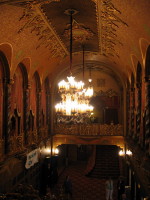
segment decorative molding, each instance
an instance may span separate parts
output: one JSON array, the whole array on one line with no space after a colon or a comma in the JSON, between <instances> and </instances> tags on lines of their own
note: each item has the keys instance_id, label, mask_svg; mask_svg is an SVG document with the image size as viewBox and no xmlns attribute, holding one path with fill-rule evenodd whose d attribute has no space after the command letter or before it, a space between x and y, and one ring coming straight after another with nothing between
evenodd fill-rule
<instances>
[{"instance_id":1,"label":"decorative molding","mask_svg":"<svg viewBox=\"0 0 150 200\"><path fill-rule=\"evenodd\" d=\"M73 39L78 42L84 43L86 41L90 39L94 36L94 33L88 28L84 26L86 25L77 22L76 20L73 20L72 27ZM70 24L68 24L66 29L65 30L64 35L66 38L70 38Z\"/></svg>"},{"instance_id":2,"label":"decorative molding","mask_svg":"<svg viewBox=\"0 0 150 200\"><path fill-rule=\"evenodd\" d=\"M111 89L110 89L106 91L99 90L98 92L95 92L95 96L108 96L109 97L118 96L118 93L115 91Z\"/></svg>"},{"instance_id":3,"label":"decorative molding","mask_svg":"<svg viewBox=\"0 0 150 200\"><path fill-rule=\"evenodd\" d=\"M48 4L54 1L55 2L61 1L59 0L29 0L31 1L27 0L0 0L0 5L5 4L9 4L16 5L25 6L32 3L32 5L40 5L40 6L44 4Z\"/></svg>"},{"instance_id":4,"label":"decorative molding","mask_svg":"<svg viewBox=\"0 0 150 200\"><path fill-rule=\"evenodd\" d=\"M117 14L121 14L121 12L116 8L112 2L112 0L97 0L96 5L97 21L98 27L99 45L100 54L107 56L117 56L119 59L119 55L115 48L116 44L123 46L123 44L117 39L117 35L116 31L119 27L120 24L122 24L126 26L128 26L127 23L122 20Z\"/></svg>"},{"instance_id":5,"label":"decorative molding","mask_svg":"<svg viewBox=\"0 0 150 200\"><path fill-rule=\"evenodd\" d=\"M72 135L89 136L122 136L123 134L123 129L122 125L118 124L117 125L111 124L113 125L103 124L80 124L72 125L60 124L56 124L54 128L54 133L57 134Z\"/></svg>"},{"instance_id":6,"label":"decorative molding","mask_svg":"<svg viewBox=\"0 0 150 200\"><path fill-rule=\"evenodd\" d=\"M40 48L41 46L45 46L50 52L52 57L59 57L64 58L67 54L68 56L68 52L60 38L57 34L56 32L49 21L48 20L45 14L42 10L40 6L35 5L31 4L27 4L24 9L23 15L21 16L19 20L21 21L21 20L25 19L26 21L23 27L19 30L18 29L18 33L20 33L26 29L29 28L31 29L31 33L35 32L38 37L38 41L39 40L37 47L36 45L36 49Z\"/></svg>"}]
</instances>

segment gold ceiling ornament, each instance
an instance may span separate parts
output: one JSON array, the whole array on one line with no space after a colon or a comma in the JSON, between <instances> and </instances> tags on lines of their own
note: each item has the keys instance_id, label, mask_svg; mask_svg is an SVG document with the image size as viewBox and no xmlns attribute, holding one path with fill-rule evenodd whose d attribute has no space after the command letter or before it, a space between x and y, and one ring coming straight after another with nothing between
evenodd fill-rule
<instances>
[{"instance_id":1,"label":"gold ceiling ornament","mask_svg":"<svg viewBox=\"0 0 150 200\"><path fill-rule=\"evenodd\" d=\"M52 2L57 2L61 0L29 0L31 1L27 0L12 0L14 1L10 0L0 0L0 5L5 4L17 5L15 4L22 6L29 5L33 4L31 5L36 5L41 6L45 4L48 4Z\"/></svg>"},{"instance_id":2,"label":"gold ceiling ornament","mask_svg":"<svg viewBox=\"0 0 150 200\"><path fill-rule=\"evenodd\" d=\"M19 20L24 20L25 22L24 26L23 26L19 29L18 33L20 33L26 29L29 28L31 29L31 33L35 33L37 36L39 41L36 47L36 49L41 48L39 47L43 46L49 50L51 54L51 57L59 57L64 58L67 54L68 56L68 52L60 38L56 33L55 29L52 26L45 15L42 11L40 7L32 4L27 4L24 9L23 15L21 16Z\"/></svg>"},{"instance_id":3,"label":"gold ceiling ornament","mask_svg":"<svg viewBox=\"0 0 150 200\"><path fill-rule=\"evenodd\" d=\"M73 39L78 42L84 43L86 41L90 39L94 36L94 33L88 28L84 26L86 25L77 22L76 20L73 20L72 29L73 35ZM67 27L64 32L64 36L67 38L70 37L70 25L71 24L67 25Z\"/></svg>"},{"instance_id":4,"label":"gold ceiling ornament","mask_svg":"<svg viewBox=\"0 0 150 200\"><path fill-rule=\"evenodd\" d=\"M107 56L117 56L119 59L119 55L116 49L115 48L116 44L123 46L123 44L119 41L117 33L117 29L120 28L121 25L126 25L124 26L128 27L127 23L122 20L118 15L121 14L121 11L115 7L111 0L99 0L101 1L97 1L97 13L97 17L99 41L99 46L100 54Z\"/></svg>"}]
</instances>

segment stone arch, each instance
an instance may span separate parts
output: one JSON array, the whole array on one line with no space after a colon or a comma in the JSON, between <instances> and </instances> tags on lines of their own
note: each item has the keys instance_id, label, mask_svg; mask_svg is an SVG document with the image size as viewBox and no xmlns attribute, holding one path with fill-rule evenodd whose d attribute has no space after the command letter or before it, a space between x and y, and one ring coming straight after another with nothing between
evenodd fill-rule
<instances>
[{"instance_id":1,"label":"stone arch","mask_svg":"<svg viewBox=\"0 0 150 200\"><path fill-rule=\"evenodd\" d=\"M7 153L8 149L8 137L10 130L9 116L10 110L10 94L9 90L10 76L10 70L9 66L8 61L5 55L1 50L0 52L0 74L1 84L2 86L0 88L0 104L1 108L0 115L0 125L1 129L0 138L3 139L4 139L4 146L2 151L6 153ZM0 150L1 152L1 148Z\"/></svg>"},{"instance_id":2,"label":"stone arch","mask_svg":"<svg viewBox=\"0 0 150 200\"><path fill-rule=\"evenodd\" d=\"M20 62L17 66L14 74L13 77L12 91L11 103L11 106L12 114L16 108L17 110L20 115L19 119L20 127L20 132L23 133L25 129L25 122L24 124L26 117L25 119L25 114L26 92L28 85L28 79L26 67L21 63Z\"/></svg>"},{"instance_id":3,"label":"stone arch","mask_svg":"<svg viewBox=\"0 0 150 200\"><path fill-rule=\"evenodd\" d=\"M26 89L28 86L28 75L27 70L24 64L23 63L19 63L19 65L18 65L20 68L22 72L23 76L23 87Z\"/></svg>"},{"instance_id":4,"label":"stone arch","mask_svg":"<svg viewBox=\"0 0 150 200\"><path fill-rule=\"evenodd\" d=\"M28 123L29 130L33 131L34 129L34 115L31 109L29 113L29 120L28 121L29 125Z\"/></svg>"},{"instance_id":5,"label":"stone arch","mask_svg":"<svg viewBox=\"0 0 150 200\"><path fill-rule=\"evenodd\" d=\"M142 83L142 67L139 61L137 65L136 76L136 82L140 84Z\"/></svg>"},{"instance_id":6,"label":"stone arch","mask_svg":"<svg viewBox=\"0 0 150 200\"><path fill-rule=\"evenodd\" d=\"M11 136L18 135L20 135L21 131L21 116L17 109L14 109L13 115L11 117Z\"/></svg>"},{"instance_id":7,"label":"stone arch","mask_svg":"<svg viewBox=\"0 0 150 200\"><path fill-rule=\"evenodd\" d=\"M37 90L41 90L41 85L39 73L36 71L34 74L34 76L36 80L36 88Z\"/></svg>"},{"instance_id":8,"label":"stone arch","mask_svg":"<svg viewBox=\"0 0 150 200\"><path fill-rule=\"evenodd\" d=\"M0 51L4 56L5 54L5 59L6 59L9 66L10 71L11 71L11 67L12 59L13 49L11 44L9 43L1 43L0 46Z\"/></svg>"},{"instance_id":9,"label":"stone arch","mask_svg":"<svg viewBox=\"0 0 150 200\"><path fill-rule=\"evenodd\" d=\"M33 76L32 78L31 85L30 101L31 109L34 114L35 127L33 127L37 129L38 136L40 134L41 120L41 84L39 75L37 71L36 71Z\"/></svg>"},{"instance_id":10,"label":"stone arch","mask_svg":"<svg viewBox=\"0 0 150 200\"><path fill-rule=\"evenodd\" d=\"M22 73L23 82L22 86L23 94L23 101L22 103L23 111L22 115L23 119L22 121L23 125L22 124L24 135L24 141L26 145L27 141L28 133L27 134L29 127L29 121L28 123L29 117L28 118L29 114L29 90L28 85L29 87L28 75L26 66L25 66L22 62L18 64L18 66L20 69Z\"/></svg>"}]
</instances>

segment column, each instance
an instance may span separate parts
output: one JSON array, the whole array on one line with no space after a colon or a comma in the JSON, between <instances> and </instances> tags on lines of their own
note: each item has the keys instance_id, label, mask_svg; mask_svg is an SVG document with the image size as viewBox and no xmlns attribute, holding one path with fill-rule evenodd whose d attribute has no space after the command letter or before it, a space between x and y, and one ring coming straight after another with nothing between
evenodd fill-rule
<instances>
[{"instance_id":1,"label":"column","mask_svg":"<svg viewBox=\"0 0 150 200\"><path fill-rule=\"evenodd\" d=\"M29 111L30 113L29 106L29 100L30 96L29 98L30 90L30 84L28 84L27 88L24 89L24 143L27 144L28 144L28 138L29 124Z\"/></svg>"},{"instance_id":2,"label":"column","mask_svg":"<svg viewBox=\"0 0 150 200\"><path fill-rule=\"evenodd\" d=\"M13 79L7 80L9 79L5 79L4 84L4 90L5 94L4 105L5 106L4 111L5 111L4 116L4 130L5 146L5 154L9 153L11 150L10 138L11 130L11 95L12 95L11 93L12 85L14 82L14 80Z\"/></svg>"},{"instance_id":3,"label":"column","mask_svg":"<svg viewBox=\"0 0 150 200\"><path fill-rule=\"evenodd\" d=\"M149 142L150 144L150 76L148 80L146 77L146 100L145 115L145 148L149 154L150 154L149 150L150 146Z\"/></svg>"},{"instance_id":4,"label":"column","mask_svg":"<svg viewBox=\"0 0 150 200\"><path fill-rule=\"evenodd\" d=\"M38 89L37 92L37 123L36 121L37 125L36 123L37 127L37 133L39 139L41 135L41 129L40 131L41 125L41 90Z\"/></svg>"},{"instance_id":5,"label":"column","mask_svg":"<svg viewBox=\"0 0 150 200\"><path fill-rule=\"evenodd\" d=\"M141 119L141 84L137 84L137 109L136 124L136 137L139 142L140 137L140 133Z\"/></svg>"}]
</instances>

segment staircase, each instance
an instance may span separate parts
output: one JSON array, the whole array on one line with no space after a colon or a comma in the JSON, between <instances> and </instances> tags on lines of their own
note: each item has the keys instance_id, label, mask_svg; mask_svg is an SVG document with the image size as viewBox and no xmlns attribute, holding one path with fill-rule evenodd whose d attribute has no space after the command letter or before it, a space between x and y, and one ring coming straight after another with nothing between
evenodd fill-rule
<instances>
[{"instance_id":1,"label":"staircase","mask_svg":"<svg viewBox=\"0 0 150 200\"><path fill-rule=\"evenodd\" d=\"M102 179L106 179L108 177L112 177L110 178L114 179L118 178L120 172L119 169L119 162L118 147L114 145L97 145L96 148L96 154L95 165L91 172L89 173L89 177L97 178Z\"/></svg>"}]
</instances>

